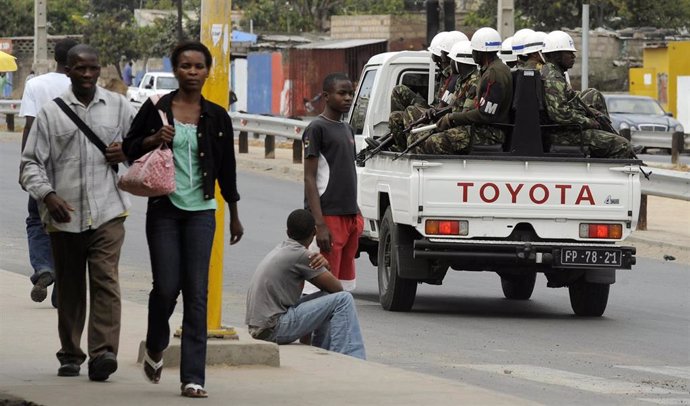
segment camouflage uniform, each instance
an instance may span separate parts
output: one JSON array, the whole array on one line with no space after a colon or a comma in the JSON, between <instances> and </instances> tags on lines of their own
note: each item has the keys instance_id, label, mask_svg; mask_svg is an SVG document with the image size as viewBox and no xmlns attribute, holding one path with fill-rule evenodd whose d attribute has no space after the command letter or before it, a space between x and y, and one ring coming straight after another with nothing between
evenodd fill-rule
<instances>
[{"instance_id":1,"label":"camouflage uniform","mask_svg":"<svg viewBox=\"0 0 690 406\"><path fill-rule=\"evenodd\" d=\"M464 112L475 108L475 100L477 93L477 86L481 77L479 70L475 69L470 75L462 80L458 80L456 83L455 94L456 96L452 111L455 112Z\"/></svg>"},{"instance_id":2,"label":"camouflage uniform","mask_svg":"<svg viewBox=\"0 0 690 406\"><path fill-rule=\"evenodd\" d=\"M481 69L481 75L475 88L477 97L472 98L473 106L468 111L464 109L467 99L463 103L463 111L451 113L450 118L455 127L433 134L413 149L412 153L431 154L461 154L469 152L471 145L489 145L500 144L504 142L505 136L502 130L485 124L496 123L508 123L512 97L512 76L510 70L500 59L496 58L488 66ZM409 134L407 138L408 145L425 136L425 133Z\"/></svg>"},{"instance_id":3,"label":"camouflage uniform","mask_svg":"<svg viewBox=\"0 0 690 406\"><path fill-rule=\"evenodd\" d=\"M546 108L549 119L555 124L576 124L581 126L582 131L568 129L551 131L549 135L553 144L562 145L583 145L589 147L592 157L626 158L633 158L634 154L628 141L619 135L596 129L598 125L595 119L588 117L586 111L574 98L579 96L568 84L562 70L554 64L549 62L542 67L541 75L544 82L544 87ZM582 94L588 98L587 104L593 104L604 103L597 91L586 91Z\"/></svg>"},{"instance_id":4,"label":"camouflage uniform","mask_svg":"<svg viewBox=\"0 0 690 406\"><path fill-rule=\"evenodd\" d=\"M389 129L394 139L395 145L404 149L406 136L403 131L413 123L419 120L430 107L424 98L404 85L398 85L394 87L391 96L391 113L389 117ZM434 105L438 105L444 98L449 86L453 81L450 65L440 73L436 85L438 90Z\"/></svg>"},{"instance_id":5,"label":"camouflage uniform","mask_svg":"<svg viewBox=\"0 0 690 406\"><path fill-rule=\"evenodd\" d=\"M607 117L609 117L608 111L605 100L602 94L597 90L593 88L589 88L579 93L579 97L585 104L601 113Z\"/></svg>"}]
</instances>

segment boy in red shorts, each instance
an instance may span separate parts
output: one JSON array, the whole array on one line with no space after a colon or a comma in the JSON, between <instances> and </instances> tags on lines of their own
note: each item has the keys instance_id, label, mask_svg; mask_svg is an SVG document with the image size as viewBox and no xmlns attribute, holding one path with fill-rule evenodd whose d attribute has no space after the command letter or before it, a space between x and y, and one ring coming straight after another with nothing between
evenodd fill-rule
<instances>
[{"instance_id":1,"label":"boy in red shorts","mask_svg":"<svg viewBox=\"0 0 690 406\"><path fill-rule=\"evenodd\" d=\"M323 111L306 129L303 135L305 153L304 170L305 192L305 207L310 210L316 221L316 241L321 253L330 262L332 274L339 279L345 290L353 290L355 286L355 271L354 258L357 252L358 240L363 228L363 221L357 205L357 183L355 165L355 148L354 131L350 125L341 121L342 115L349 111L354 95L353 84L344 73L332 73L325 78L323 84L323 97L326 105Z\"/></svg>"}]
</instances>

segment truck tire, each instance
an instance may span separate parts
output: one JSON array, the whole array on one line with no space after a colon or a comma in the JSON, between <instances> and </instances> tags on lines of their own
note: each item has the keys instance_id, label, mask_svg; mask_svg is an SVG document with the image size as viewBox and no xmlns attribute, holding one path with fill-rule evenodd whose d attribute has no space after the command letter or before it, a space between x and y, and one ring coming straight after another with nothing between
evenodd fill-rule
<instances>
[{"instance_id":1,"label":"truck tire","mask_svg":"<svg viewBox=\"0 0 690 406\"><path fill-rule=\"evenodd\" d=\"M378 260L378 275L379 297L381 305L385 310L394 311L409 311L413 306L416 294L417 286L417 281L408 279L401 278L398 274L398 252L397 247L400 235L399 226L394 223L390 207L385 212L379 231Z\"/></svg>"},{"instance_id":2,"label":"truck tire","mask_svg":"<svg viewBox=\"0 0 690 406\"><path fill-rule=\"evenodd\" d=\"M516 300L529 300L534 290L536 279L536 272L531 272L526 274L508 274L500 275L501 279L501 284L504 295L507 299Z\"/></svg>"},{"instance_id":3,"label":"truck tire","mask_svg":"<svg viewBox=\"0 0 690 406\"><path fill-rule=\"evenodd\" d=\"M603 284L587 282L583 277L569 285L569 294L572 309L577 316L594 317L599 317L603 315L607 305L610 287L610 284Z\"/></svg>"}]
</instances>

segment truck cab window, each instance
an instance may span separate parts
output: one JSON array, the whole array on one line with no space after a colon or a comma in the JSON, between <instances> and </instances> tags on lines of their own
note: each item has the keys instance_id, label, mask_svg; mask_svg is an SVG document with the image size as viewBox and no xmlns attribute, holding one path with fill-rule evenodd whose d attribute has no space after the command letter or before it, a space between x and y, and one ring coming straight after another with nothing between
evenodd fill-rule
<instances>
[{"instance_id":1,"label":"truck cab window","mask_svg":"<svg viewBox=\"0 0 690 406\"><path fill-rule=\"evenodd\" d=\"M429 71L416 71L406 70L401 73L397 83L407 86L411 90L418 94L428 101L429 87Z\"/></svg>"},{"instance_id":2,"label":"truck cab window","mask_svg":"<svg viewBox=\"0 0 690 406\"><path fill-rule=\"evenodd\" d=\"M369 101L374 80L376 76L376 70L369 70L364 73L354 106L353 106L350 118L350 125L354 128L355 134L362 134Z\"/></svg>"}]
</instances>

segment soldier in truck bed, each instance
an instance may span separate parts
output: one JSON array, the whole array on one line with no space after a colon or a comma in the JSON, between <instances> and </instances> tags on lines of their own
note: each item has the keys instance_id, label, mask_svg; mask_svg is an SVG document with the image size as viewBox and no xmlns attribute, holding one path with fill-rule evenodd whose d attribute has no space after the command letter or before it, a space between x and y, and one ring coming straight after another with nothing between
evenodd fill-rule
<instances>
[{"instance_id":1,"label":"soldier in truck bed","mask_svg":"<svg viewBox=\"0 0 690 406\"><path fill-rule=\"evenodd\" d=\"M544 85L546 109L550 121L557 124L571 124L580 125L581 129L565 129L552 131L549 135L551 143L557 145L583 145L588 147L592 157L605 158L634 158L635 156L630 144L626 139L614 133L603 131L598 121L589 114L581 103L574 98L579 98L592 109L594 115L606 115L605 105L599 92L593 89L588 89L578 95L570 86L565 76L565 72L574 65L576 50L572 39L567 33L560 31L553 31L545 38L545 45L542 52L547 62L540 71Z\"/></svg>"},{"instance_id":2,"label":"soldier in truck bed","mask_svg":"<svg viewBox=\"0 0 690 406\"><path fill-rule=\"evenodd\" d=\"M462 33L457 31L437 33L428 49L431 53L431 58L436 64L440 72L436 82L437 95L431 106L427 103L426 99L406 86L401 84L394 87L391 96L391 113L389 119L389 128L395 140L404 140L404 129L425 116L431 121L434 117L436 110L453 104L457 78L452 69L449 53L453 45L461 41L469 39Z\"/></svg>"},{"instance_id":3,"label":"soldier in truck bed","mask_svg":"<svg viewBox=\"0 0 690 406\"><path fill-rule=\"evenodd\" d=\"M484 27L474 33L471 42L473 60L481 66L481 77L479 81L477 96L475 103L476 108L468 111L450 113L441 118L437 123L437 131L415 147L412 153L435 154L461 154L469 152L472 145L492 145L504 143L505 135L501 129L488 125L492 123L508 123L513 87L510 69L499 59L497 53L501 48L501 38L497 31L492 28ZM408 146L427 134L409 134L407 140Z\"/></svg>"}]
</instances>

